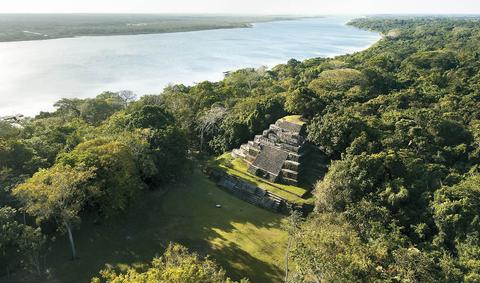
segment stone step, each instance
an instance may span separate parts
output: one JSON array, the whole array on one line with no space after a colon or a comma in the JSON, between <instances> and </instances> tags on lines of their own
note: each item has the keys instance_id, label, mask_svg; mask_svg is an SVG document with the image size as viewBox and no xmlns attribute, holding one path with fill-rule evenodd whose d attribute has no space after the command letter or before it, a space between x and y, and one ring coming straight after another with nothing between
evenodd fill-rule
<instances>
[{"instance_id":1,"label":"stone step","mask_svg":"<svg viewBox=\"0 0 480 283\"><path fill-rule=\"evenodd\" d=\"M279 196L274 194L270 192L266 193L268 194L268 197L274 200L279 203L285 202L284 201L284 199Z\"/></svg>"},{"instance_id":2,"label":"stone step","mask_svg":"<svg viewBox=\"0 0 480 283\"><path fill-rule=\"evenodd\" d=\"M279 142L280 139L279 136L278 136L274 133L270 133L265 136L265 137L269 139L270 140L275 143Z\"/></svg>"},{"instance_id":3,"label":"stone step","mask_svg":"<svg viewBox=\"0 0 480 283\"><path fill-rule=\"evenodd\" d=\"M266 145L275 146L275 143L268 139L268 138L261 136L257 138L255 138L257 142L261 145Z\"/></svg>"},{"instance_id":4,"label":"stone step","mask_svg":"<svg viewBox=\"0 0 480 283\"><path fill-rule=\"evenodd\" d=\"M244 200L252 204L260 206L268 209L277 210L280 204L278 202L267 197L261 197L254 194L249 193L245 192L241 192L240 190L235 193L235 194Z\"/></svg>"},{"instance_id":5,"label":"stone step","mask_svg":"<svg viewBox=\"0 0 480 283\"><path fill-rule=\"evenodd\" d=\"M299 163L302 156L302 155L297 153L289 152L289 154L287 158L288 161L297 162Z\"/></svg>"},{"instance_id":6,"label":"stone step","mask_svg":"<svg viewBox=\"0 0 480 283\"><path fill-rule=\"evenodd\" d=\"M300 163L295 161L290 160L286 160L284 163L283 168L286 169L295 171L299 171L300 165Z\"/></svg>"},{"instance_id":7,"label":"stone step","mask_svg":"<svg viewBox=\"0 0 480 283\"><path fill-rule=\"evenodd\" d=\"M261 150L254 147L252 147L248 144L245 144L241 146L240 149L241 150L243 151L243 155L246 156L250 155L251 156L256 156L259 152Z\"/></svg>"},{"instance_id":8,"label":"stone step","mask_svg":"<svg viewBox=\"0 0 480 283\"><path fill-rule=\"evenodd\" d=\"M244 152L238 149L233 149L231 153L232 157L235 158L245 158L245 155L242 153Z\"/></svg>"},{"instance_id":9,"label":"stone step","mask_svg":"<svg viewBox=\"0 0 480 283\"><path fill-rule=\"evenodd\" d=\"M283 169L281 170L282 174L282 179L291 179L298 180L298 172L296 171L291 170L287 169Z\"/></svg>"},{"instance_id":10,"label":"stone step","mask_svg":"<svg viewBox=\"0 0 480 283\"><path fill-rule=\"evenodd\" d=\"M297 146L288 144L281 144L281 148L295 153L299 153L300 149L301 151L301 146Z\"/></svg>"},{"instance_id":11,"label":"stone step","mask_svg":"<svg viewBox=\"0 0 480 283\"><path fill-rule=\"evenodd\" d=\"M269 127L270 130L275 131L280 131L280 132L284 129L282 129L276 125L274 124L270 124Z\"/></svg>"},{"instance_id":12,"label":"stone step","mask_svg":"<svg viewBox=\"0 0 480 283\"><path fill-rule=\"evenodd\" d=\"M281 120L277 120L275 124L276 126L283 129L287 131L294 132L300 132L303 127L303 125L300 125L293 123L280 119Z\"/></svg>"},{"instance_id":13,"label":"stone step","mask_svg":"<svg viewBox=\"0 0 480 283\"><path fill-rule=\"evenodd\" d=\"M245 157L244 160L245 162L249 164L253 163L256 158L256 154L255 156L251 155L249 155Z\"/></svg>"},{"instance_id":14,"label":"stone step","mask_svg":"<svg viewBox=\"0 0 480 283\"><path fill-rule=\"evenodd\" d=\"M260 143L255 141L251 141L251 144L249 141L249 145L252 149L253 148L257 150L261 150L261 145Z\"/></svg>"},{"instance_id":15,"label":"stone step","mask_svg":"<svg viewBox=\"0 0 480 283\"><path fill-rule=\"evenodd\" d=\"M278 196L274 195L267 191L250 184L240 181L235 178L231 177L227 177L218 182L218 185L225 189L234 195L245 201L258 206L276 211L278 211L284 200Z\"/></svg>"},{"instance_id":16,"label":"stone step","mask_svg":"<svg viewBox=\"0 0 480 283\"><path fill-rule=\"evenodd\" d=\"M284 177L285 178L282 178L283 183L287 184L288 185L297 185L298 183L299 182L295 179L288 178Z\"/></svg>"}]
</instances>

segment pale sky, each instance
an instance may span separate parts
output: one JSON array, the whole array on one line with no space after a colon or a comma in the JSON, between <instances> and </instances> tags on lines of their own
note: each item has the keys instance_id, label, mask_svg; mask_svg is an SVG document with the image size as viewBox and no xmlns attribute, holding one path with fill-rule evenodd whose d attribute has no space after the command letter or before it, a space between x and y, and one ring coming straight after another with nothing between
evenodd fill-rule
<instances>
[{"instance_id":1,"label":"pale sky","mask_svg":"<svg viewBox=\"0 0 480 283\"><path fill-rule=\"evenodd\" d=\"M0 13L60 13L64 12L73 13L219 13L242 14L372 14L387 13L456 14L480 14L480 0L0 0Z\"/></svg>"}]
</instances>

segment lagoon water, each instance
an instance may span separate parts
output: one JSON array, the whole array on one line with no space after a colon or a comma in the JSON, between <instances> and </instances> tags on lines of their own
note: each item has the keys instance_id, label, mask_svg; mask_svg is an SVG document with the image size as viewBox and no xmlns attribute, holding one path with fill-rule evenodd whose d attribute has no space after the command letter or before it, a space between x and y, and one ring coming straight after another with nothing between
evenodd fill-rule
<instances>
[{"instance_id":1,"label":"lagoon water","mask_svg":"<svg viewBox=\"0 0 480 283\"><path fill-rule=\"evenodd\" d=\"M298 20L257 23L251 28L224 29L162 34L84 37L37 41L0 43L0 116L20 113L28 115L36 115L39 111L51 110L54 102L64 97L72 98L77 97L82 98L93 97L103 91L131 90L138 94L159 94L168 83L191 84L205 80L222 80L223 72L240 68L265 66L272 67L293 58L300 60L313 57L329 57L363 50L375 42L381 37L377 34L344 25L350 18L342 17L324 17Z\"/></svg>"}]
</instances>

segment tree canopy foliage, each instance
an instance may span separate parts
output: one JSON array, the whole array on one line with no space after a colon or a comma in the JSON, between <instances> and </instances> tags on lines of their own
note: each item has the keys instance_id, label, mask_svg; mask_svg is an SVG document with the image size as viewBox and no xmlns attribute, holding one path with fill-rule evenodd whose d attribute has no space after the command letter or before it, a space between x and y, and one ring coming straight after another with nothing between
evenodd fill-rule
<instances>
[{"instance_id":1,"label":"tree canopy foliage","mask_svg":"<svg viewBox=\"0 0 480 283\"><path fill-rule=\"evenodd\" d=\"M235 283L225 275L225 271L221 268L213 261L208 258L202 259L195 253L188 252L188 249L178 244L170 244L162 256L154 259L149 267L143 270L138 270L133 267L129 267L126 272L118 273L110 267L100 271L100 277L93 278L92 283L140 283L147 282L184 283L188 282L223 283ZM241 283L247 283L247 280L242 280Z\"/></svg>"}]
</instances>

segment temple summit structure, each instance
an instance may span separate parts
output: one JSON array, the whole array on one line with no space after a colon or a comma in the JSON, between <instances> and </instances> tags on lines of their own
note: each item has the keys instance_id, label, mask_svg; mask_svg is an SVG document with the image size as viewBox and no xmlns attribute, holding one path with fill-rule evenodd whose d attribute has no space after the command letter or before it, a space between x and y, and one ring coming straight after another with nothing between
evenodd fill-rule
<instances>
[{"instance_id":1,"label":"temple summit structure","mask_svg":"<svg viewBox=\"0 0 480 283\"><path fill-rule=\"evenodd\" d=\"M305 123L299 115L287 116L277 120L275 124L271 124L267 130L264 130L262 134L255 136L253 140L232 151L233 158L242 158L248 165L248 172L255 175L276 183L281 183L291 185L297 185L299 181L299 176L302 172L302 158L305 153Z\"/></svg>"}]
</instances>

